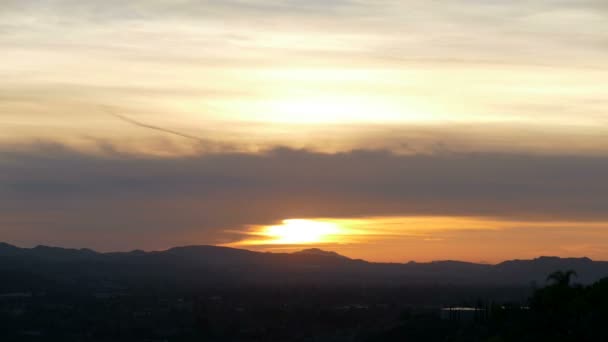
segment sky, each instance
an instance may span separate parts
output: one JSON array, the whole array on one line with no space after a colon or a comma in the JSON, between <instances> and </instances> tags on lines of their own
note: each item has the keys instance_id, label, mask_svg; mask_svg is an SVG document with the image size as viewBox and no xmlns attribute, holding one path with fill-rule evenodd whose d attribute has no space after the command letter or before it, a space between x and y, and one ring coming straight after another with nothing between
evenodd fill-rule
<instances>
[{"instance_id":1,"label":"sky","mask_svg":"<svg viewBox=\"0 0 608 342\"><path fill-rule=\"evenodd\" d=\"M366 260L399 262L453 259L492 263L515 258L533 258L541 255L584 256L608 261L608 3L603 0L535 0L531 1L463 0L430 1L354 0L238 0L178 1L2 0L0 10L0 239L20 246L50 245L111 251L139 249L158 250L181 245L214 244L264 251L292 251L315 246Z\"/></svg>"}]
</instances>

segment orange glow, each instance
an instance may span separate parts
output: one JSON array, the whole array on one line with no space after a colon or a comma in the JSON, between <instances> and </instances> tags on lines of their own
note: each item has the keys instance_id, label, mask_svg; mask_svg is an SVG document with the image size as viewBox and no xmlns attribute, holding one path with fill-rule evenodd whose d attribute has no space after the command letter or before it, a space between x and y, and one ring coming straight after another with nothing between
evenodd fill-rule
<instances>
[{"instance_id":1,"label":"orange glow","mask_svg":"<svg viewBox=\"0 0 608 342\"><path fill-rule=\"evenodd\" d=\"M314 243L323 242L323 241L340 232L339 226L333 223L325 222L318 222L310 220L298 219L293 219L291 220L284 220L282 225L270 226L265 230L265 234L269 237L274 239L271 243L280 244L291 244Z\"/></svg>"},{"instance_id":2,"label":"orange glow","mask_svg":"<svg viewBox=\"0 0 608 342\"><path fill-rule=\"evenodd\" d=\"M411 260L426 261L449 259L483 262L496 262L516 258L533 258L542 255L551 255L579 257L583 255L598 259L605 259L604 244L608 222L527 221L507 220L485 217L418 216L398 217L328 218L286 219L275 225L251 226L246 239L226 245L264 251L294 252L310 245L337 252L349 257L375 261L402 262ZM559 239L546 239L547 234L557 234L564 237ZM593 239L599 243L588 244L589 239Z\"/></svg>"},{"instance_id":3,"label":"orange glow","mask_svg":"<svg viewBox=\"0 0 608 342\"><path fill-rule=\"evenodd\" d=\"M328 222L316 220L300 219L287 219L282 221L282 224L262 227L251 234L263 237L262 241L254 239L245 242L244 244L256 245L261 244L286 245L316 244L340 241L340 236L347 235L347 232L338 224L334 222Z\"/></svg>"},{"instance_id":4,"label":"orange glow","mask_svg":"<svg viewBox=\"0 0 608 342\"><path fill-rule=\"evenodd\" d=\"M434 238L434 233L464 227L468 230L483 230L494 229L496 222L475 220L471 218L437 217L372 217L355 219L335 218L285 219L280 224L265 226L253 226L248 234L253 237L237 243L235 245L294 245L317 244L351 244L382 239L388 237L403 236L416 237L429 240Z\"/></svg>"}]
</instances>

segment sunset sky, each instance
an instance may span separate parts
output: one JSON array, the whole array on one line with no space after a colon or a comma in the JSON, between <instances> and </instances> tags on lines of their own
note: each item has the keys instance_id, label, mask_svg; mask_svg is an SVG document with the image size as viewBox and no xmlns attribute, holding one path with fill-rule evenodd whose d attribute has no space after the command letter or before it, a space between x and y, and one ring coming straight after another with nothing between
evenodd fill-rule
<instances>
[{"instance_id":1,"label":"sunset sky","mask_svg":"<svg viewBox=\"0 0 608 342\"><path fill-rule=\"evenodd\" d=\"M368 260L401 262L453 259L492 263L515 258L533 258L541 255L584 256L608 261L608 2L604 0L458 0L434 1L350 0L131 0L2 0L0 10L0 240L25 247L40 244L111 251L139 249L156 250L182 245L214 244L264 251L289 251L317 247Z\"/></svg>"}]
</instances>

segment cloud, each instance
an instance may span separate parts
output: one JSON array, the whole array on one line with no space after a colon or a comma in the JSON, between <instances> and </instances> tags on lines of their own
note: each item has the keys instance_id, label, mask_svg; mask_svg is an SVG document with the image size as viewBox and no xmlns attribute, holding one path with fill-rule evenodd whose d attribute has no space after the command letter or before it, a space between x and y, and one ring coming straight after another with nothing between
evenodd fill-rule
<instances>
[{"instance_id":1,"label":"cloud","mask_svg":"<svg viewBox=\"0 0 608 342\"><path fill-rule=\"evenodd\" d=\"M117 128L113 120L100 120L99 104L108 104L131 117L195 136L212 121L227 123L220 133L242 138L244 134L231 132L232 125L248 126L252 122L274 123L299 115L298 103L311 102L313 108L343 112L335 117L376 122L386 118L408 124L426 121L448 126L489 123L535 125L547 133L564 127L577 134L577 145L586 138L579 135L594 131L587 145L605 147L605 103L608 75L605 65L607 47L604 40L606 5L596 1L537 1L531 2L471 1L420 2L416 1L125 1L24 0L2 2L0 13L0 45L4 46L0 77L0 112L6 128L2 137L17 141L50 138L47 126L57 127L63 142L77 140L82 131L98 139L132 140L141 130ZM279 133L266 129L246 134L266 137L274 143L300 147L307 144L291 144ZM539 138L534 146L527 144L522 149L534 148L546 141L553 147L554 139ZM366 114L351 113L353 106ZM521 141L516 134L505 139ZM168 118L182 127L166 123ZM55 120L69 116L69 121Z\"/></svg>"},{"instance_id":2,"label":"cloud","mask_svg":"<svg viewBox=\"0 0 608 342\"><path fill-rule=\"evenodd\" d=\"M604 181L608 170L608 157L553 155L439 153L428 155L397 155L387 151L358 150L335 154L280 148L257 154L237 153L221 153L174 158L129 157L121 155L91 156L53 145L42 144L34 148L5 150L0 153L0 192L0 228L3 238L26 241L74 241L101 249L168 246L187 242L210 243L235 241L248 225L273 223L284 218L434 215L445 216L480 216L534 220L604 221L608 219L608 184Z\"/></svg>"},{"instance_id":3,"label":"cloud","mask_svg":"<svg viewBox=\"0 0 608 342\"><path fill-rule=\"evenodd\" d=\"M4 239L98 247L102 249L169 246L186 242L211 243L238 239L244 225L269 223L291 217L333 217L411 215L448 215L557 220L607 220L606 102L606 1L416 1L268 1L254 0L166 1L6 0L0 6L0 45L4 47L0 75L4 85L0 91L0 125L0 233ZM336 125L277 125L290 113L280 106L317 99L370 98L369 121L359 125L347 120ZM404 122L377 122L375 103L387 104ZM24 150L13 145L47 139L104 156L85 154L53 144L38 144ZM105 103L126 114L131 127L97 110ZM255 155L224 147L224 142L244 151L267 150ZM139 153L187 156L156 159ZM267 122L259 118L274 110L277 114ZM304 146L324 151L298 150L292 147ZM293 148L268 148L284 144Z\"/></svg>"}]
</instances>

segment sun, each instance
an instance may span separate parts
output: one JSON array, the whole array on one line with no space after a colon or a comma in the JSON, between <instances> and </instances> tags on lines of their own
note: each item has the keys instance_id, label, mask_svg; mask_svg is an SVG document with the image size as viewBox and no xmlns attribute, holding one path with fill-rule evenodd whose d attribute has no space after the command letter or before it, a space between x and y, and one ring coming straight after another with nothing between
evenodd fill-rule
<instances>
[{"instance_id":1,"label":"sun","mask_svg":"<svg viewBox=\"0 0 608 342\"><path fill-rule=\"evenodd\" d=\"M273 246L280 248L292 246L304 245L337 244L341 245L354 243L360 240L356 237L367 235L366 230L358 228L361 225L360 220L346 219L316 218L304 219L296 218L280 220L280 224L270 225L260 225L250 226L247 233L248 237L242 240L228 244L226 246L255 246L260 247L264 246L268 247Z\"/></svg>"},{"instance_id":2,"label":"sun","mask_svg":"<svg viewBox=\"0 0 608 342\"><path fill-rule=\"evenodd\" d=\"M302 219L287 219L282 221L281 225L268 226L259 233L267 238L267 243L272 244L310 244L327 242L331 242L332 237L340 234L341 230L339 225L335 223Z\"/></svg>"}]
</instances>

